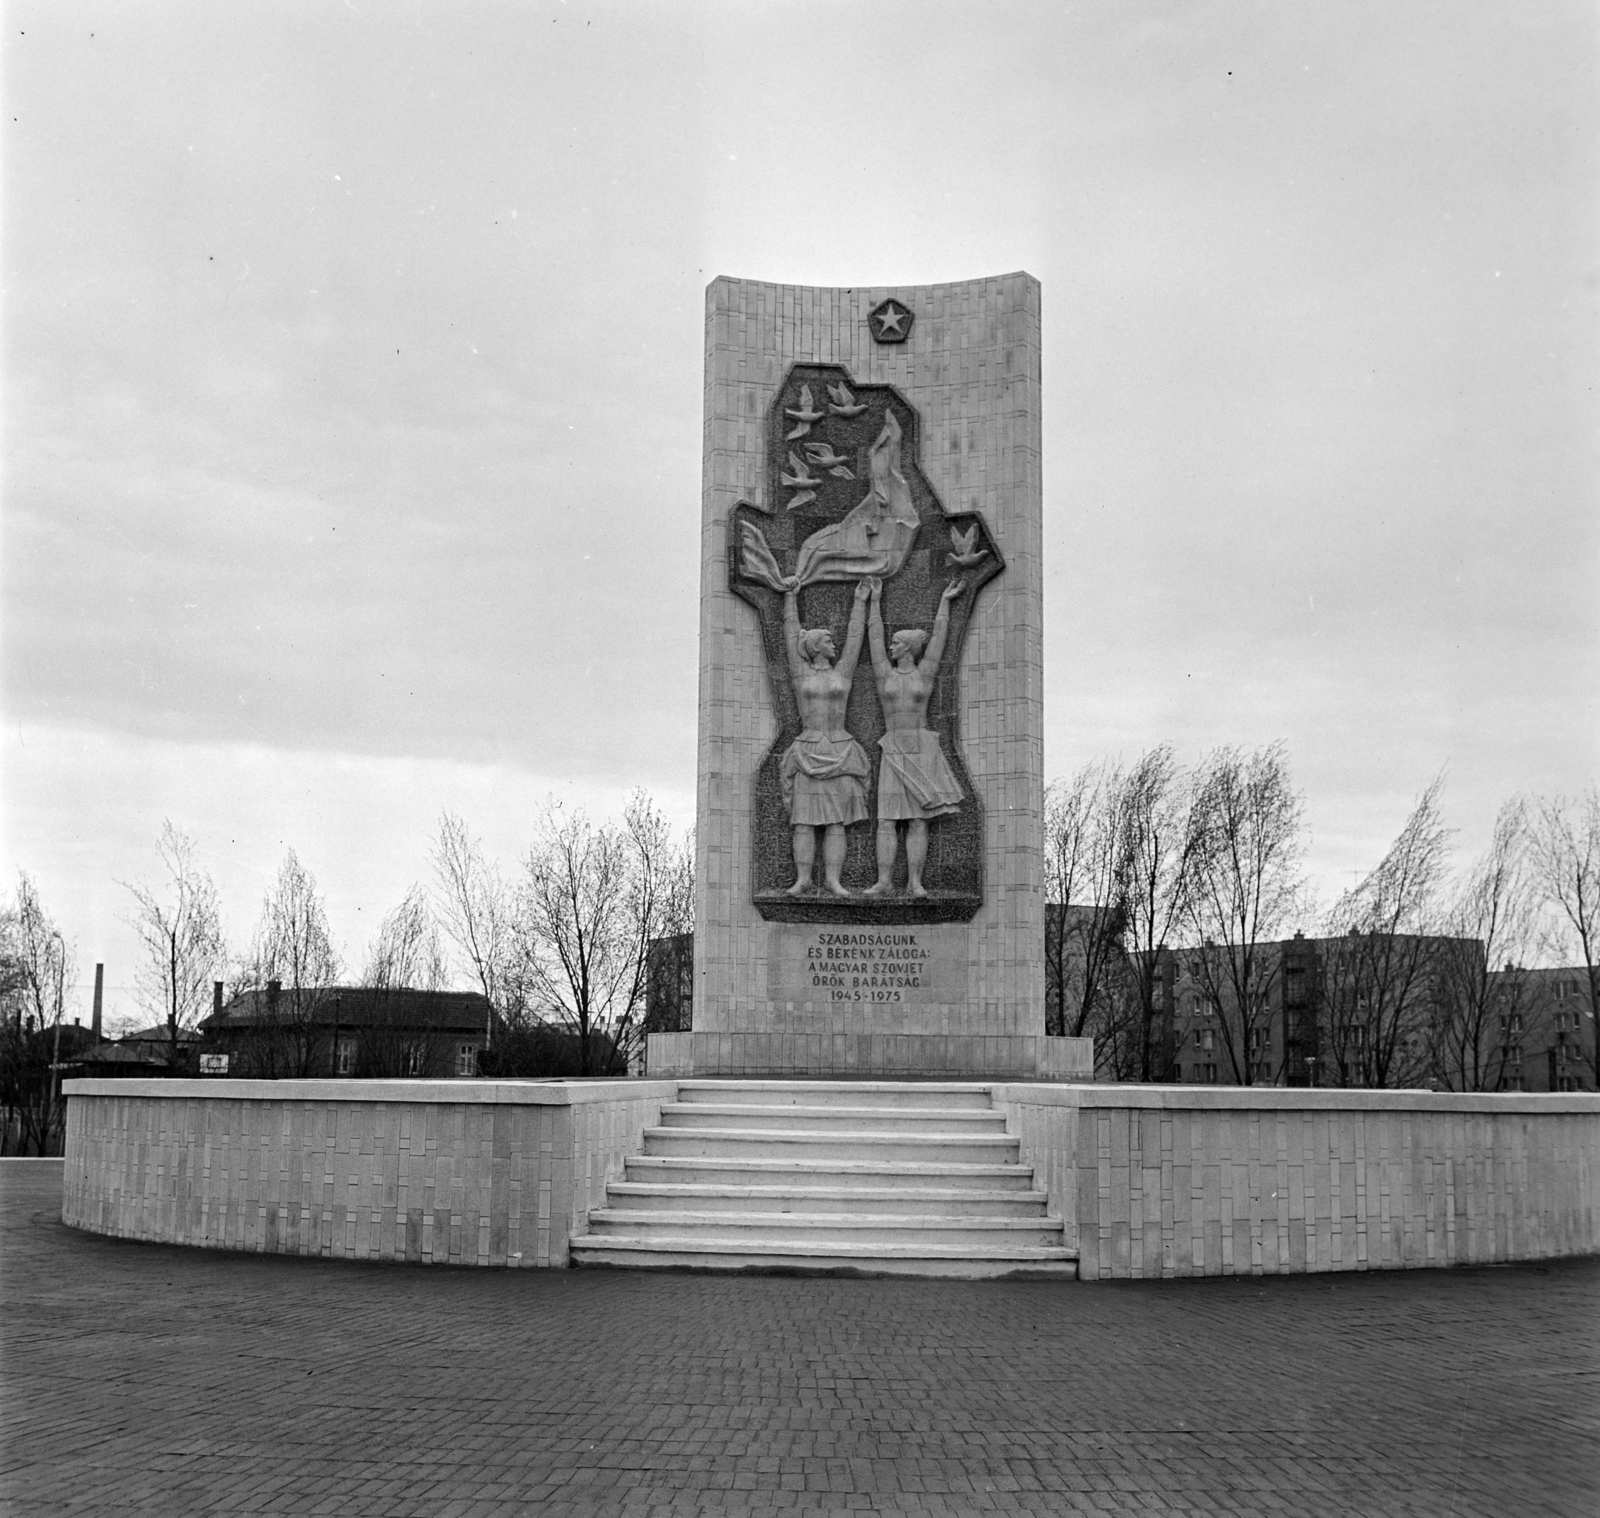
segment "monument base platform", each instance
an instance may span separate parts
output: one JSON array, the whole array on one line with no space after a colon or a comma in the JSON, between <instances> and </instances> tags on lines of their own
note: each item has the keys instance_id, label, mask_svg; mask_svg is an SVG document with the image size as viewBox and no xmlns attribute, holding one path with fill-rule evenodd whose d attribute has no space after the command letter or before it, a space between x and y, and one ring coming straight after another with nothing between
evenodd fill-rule
<instances>
[{"instance_id":1,"label":"monument base platform","mask_svg":"<svg viewBox=\"0 0 1600 1518\"><path fill-rule=\"evenodd\" d=\"M718 1076L829 1079L995 1079L1082 1082L1093 1080L1093 1040L1067 1037L889 1034L685 1033L649 1034L647 1041L647 1072L652 1079Z\"/></svg>"}]
</instances>

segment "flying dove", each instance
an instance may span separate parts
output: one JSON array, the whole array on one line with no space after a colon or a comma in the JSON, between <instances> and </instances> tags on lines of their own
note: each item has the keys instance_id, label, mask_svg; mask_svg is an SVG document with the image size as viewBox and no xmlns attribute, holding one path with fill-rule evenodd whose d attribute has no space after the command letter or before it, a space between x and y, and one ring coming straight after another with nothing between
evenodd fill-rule
<instances>
[{"instance_id":1,"label":"flying dove","mask_svg":"<svg viewBox=\"0 0 1600 1518\"><path fill-rule=\"evenodd\" d=\"M792 511L817 499L815 490L805 490L792 497L787 504L787 509Z\"/></svg>"},{"instance_id":2,"label":"flying dove","mask_svg":"<svg viewBox=\"0 0 1600 1518\"><path fill-rule=\"evenodd\" d=\"M804 444L808 464L814 467L830 469L833 473L845 478L854 478L853 474L845 467L849 460L835 452L831 444L824 442Z\"/></svg>"},{"instance_id":3,"label":"flying dove","mask_svg":"<svg viewBox=\"0 0 1600 1518\"><path fill-rule=\"evenodd\" d=\"M947 554L947 562L966 567L974 566L989 554L986 549L975 549L978 533L978 527L975 522L963 535L954 528L950 528L950 537L954 552Z\"/></svg>"},{"instance_id":4,"label":"flying dove","mask_svg":"<svg viewBox=\"0 0 1600 1518\"><path fill-rule=\"evenodd\" d=\"M800 406L796 408L786 408L786 415L796 421L810 424L822 419L826 413L816 409L812 393L808 385L803 385L800 394Z\"/></svg>"},{"instance_id":5,"label":"flying dove","mask_svg":"<svg viewBox=\"0 0 1600 1518\"><path fill-rule=\"evenodd\" d=\"M788 461L791 473L780 475L780 483L785 486L804 488L814 487L822 482L810 476L807 464L799 458L795 451L789 450Z\"/></svg>"},{"instance_id":6,"label":"flying dove","mask_svg":"<svg viewBox=\"0 0 1600 1518\"><path fill-rule=\"evenodd\" d=\"M834 414L849 418L859 415L866 409L865 405L857 402L848 387L844 383L827 386L830 402L830 409Z\"/></svg>"}]
</instances>

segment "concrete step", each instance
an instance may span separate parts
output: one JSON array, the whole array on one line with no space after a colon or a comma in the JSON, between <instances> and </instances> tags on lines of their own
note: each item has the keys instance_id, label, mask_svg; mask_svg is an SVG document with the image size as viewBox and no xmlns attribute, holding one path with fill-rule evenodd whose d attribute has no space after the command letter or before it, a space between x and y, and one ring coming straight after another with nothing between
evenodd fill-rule
<instances>
[{"instance_id":1,"label":"concrete step","mask_svg":"<svg viewBox=\"0 0 1600 1518\"><path fill-rule=\"evenodd\" d=\"M974 1245L989 1248L1062 1245L1063 1222L1044 1218L967 1217L944 1215L854 1212L831 1213L647 1211L609 1208L590 1210L588 1235L602 1239L611 1235L647 1237L669 1236L710 1241L763 1241L776 1246L797 1242L816 1241L951 1247Z\"/></svg>"},{"instance_id":2,"label":"concrete step","mask_svg":"<svg viewBox=\"0 0 1600 1518\"><path fill-rule=\"evenodd\" d=\"M747 1155L773 1159L798 1158L909 1160L945 1163L994 1163L1017 1162L1020 1140L1003 1134L985 1135L927 1134L853 1130L817 1133L781 1129L695 1128L656 1126L644 1129L645 1154L733 1158Z\"/></svg>"},{"instance_id":3,"label":"concrete step","mask_svg":"<svg viewBox=\"0 0 1600 1518\"><path fill-rule=\"evenodd\" d=\"M1008 1246L1004 1247L908 1245L830 1241L719 1241L713 1244L695 1238L583 1235L571 1240L573 1263L579 1267L612 1266L638 1268L930 1277L983 1278L1014 1276L1075 1281L1078 1261L1074 1250L1047 1246Z\"/></svg>"},{"instance_id":4,"label":"concrete step","mask_svg":"<svg viewBox=\"0 0 1600 1518\"><path fill-rule=\"evenodd\" d=\"M625 1168L628 1181L723 1185L791 1183L808 1186L881 1188L888 1186L1028 1192L1033 1184L1032 1168L1000 1162L947 1164L939 1162L785 1157L780 1159L750 1155L719 1157L650 1154L628 1157Z\"/></svg>"},{"instance_id":5,"label":"concrete step","mask_svg":"<svg viewBox=\"0 0 1600 1518\"><path fill-rule=\"evenodd\" d=\"M607 1199L612 1209L649 1211L828 1213L860 1207L871 1213L921 1214L933 1212L973 1217L1037 1217L1043 1214L1048 1200L1043 1192L1021 1189L1007 1190L925 1186L744 1185L625 1181L610 1182Z\"/></svg>"},{"instance_id":6,"label":"concrete step","mask_svg":"<svg viewBox=\"0 0 1600 1518\"><path fill-rule=\"evenodd\" d=\"M817 1132L867 1132L979 1134L984 1133L1005 1134L1005 1114L989 1110L976 1110L828 1105L759 1105L696 1102L663 1104L660 1115L663 1126L704 1128L777 1129Z\"/></svg>"},{"instance_id":7,"label":"concrete step","mask_svg":"<svg viewBox=\"0 0 1600 1518\"><path fill-rule=\"evenodd\" d=\"M918 1108L993 1110L989 1088L983 1084L938 1082L876 1082L711 1079L681 1081L677 1100L681 1103L820 1106L829 1105Z\"/></svg>"}]
</instances>

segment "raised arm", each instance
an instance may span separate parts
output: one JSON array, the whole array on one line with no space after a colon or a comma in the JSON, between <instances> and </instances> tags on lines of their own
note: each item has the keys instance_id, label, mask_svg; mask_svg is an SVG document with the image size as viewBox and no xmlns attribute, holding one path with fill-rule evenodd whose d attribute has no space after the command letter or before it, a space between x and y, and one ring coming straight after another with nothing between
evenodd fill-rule
<instances>
[{"instance_id":1,"label":"raised arm","mask_svg":"<svg viewBox=\"0 0 1600 1518\"><path fill-rule=\"evenodd\" d=\"M867 617L868 643L875 676L880 683L890 674L892 667L887 654L881 608L881 581L875 577L865 582L870 586L870 598Z\"/></svg>"},{"instance_id":2,"label":"raised arm","mask_svg":"<svg viewBox=\"0 0 1600 1518\"><path fill-rule=\"evenodd\" d=\"M953 580L947 586L941 597L926 651L918 666L919 671L924 671L931 677L937 673L948 636L949 606L952 600L961 594L965 587L963 581Z\"/></svg>"},{"instance_id":3,"label":"raised arm","mask_svg":"<svg viewBox=\"0 0 1600 1518\"><path fill-rule=\"evenodd\" d=\"M848 626L845 646L837 667L839 672L847 682L852 680L862 646L869 590L867 580L858 580Z\"/></svg>"},{"instance_id":4,"label":"raised arm","mask_svg":"<svg viewBox=\"0 0 1600 1518\"><path fill-rule=\"evenodd\" d=\"M784 636L792 687L798 693L799 685L806 665L800 646L800 627L797 590L791 588L784 591Z\"/></svg>"}]
</instances>

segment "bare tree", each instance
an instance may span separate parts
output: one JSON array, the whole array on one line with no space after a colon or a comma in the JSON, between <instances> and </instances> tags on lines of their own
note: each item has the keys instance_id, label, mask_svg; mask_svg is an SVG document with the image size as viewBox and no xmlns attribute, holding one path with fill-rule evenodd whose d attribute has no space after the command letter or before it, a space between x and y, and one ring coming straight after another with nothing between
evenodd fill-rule
<instances>
[{"instance_id":1,"label":"bare tree","mask_svg":"<svg viewBox=\"0 0 1600 1518\"><path fill-rule=\"evenodd\" d=\"M464 958L498 1022L518 1024L528 1013L526 977L522 972L517 904L497 865L484 859L480 842L471 835L463 819L449 811L442 814L432 856L444 929Z\"/></svg>"},{"instance_id":2,"label":"bare tree","mask_svg":"<svg viewBox=\"0 0 1600 1518\"><path fill-rule=\"evenodd\" d=\"M1122 937L1126 922L1125 883L1119 868L1118 805L1124 779L1115 764L1088 764L1066 781L1054 782L1046 791L1044 824L1046 901L1058 909L1046 913L1047 1032L1081 1037L1093 1023L1106 1022L1122 968Z\"/></svg>"},{"instance_id":3,"label":"bare tree","mask_svg":"<svg viewBox=\"0 0 1600 1518\"><path fill-rule=\"evenodd\" d=\"M665 820L643 791L629 799L623 826L594 824L583 812L569 812L553 801L546 806L526 861L519 896L524 958L534 1002L577 1037L582 1075L623 1073L645 1009L649 941L689 920L688 851L674 842Z\"/></svg>"},{"instance_id":4,"label":"bare tree","mask_svg":"<svg viewBox=\"0 0 1600 1518\"><path fill-rule=\"evenodd\" d=\"M253 990L266 1015L252 1047L256 1075L304 1077L319 1073L315 1067L320 1013L340 972L340 959L332 941L324 904L313 878L290 849L285 856L272 889L264 898L261 917L238 977L241 988Z\"/></svg>"},{"instance_id":5,"label":"bare tree","mask_svg":"<svg viewBox=\"0 0 1600 1518\"><path fill-rule=\"evenodd\" d=\"M1439 963L1443 887L1451 832L1443 823L1440 806L1443 775L1429 782L1384 858L1357 886L1339 898L1325 922L1322 995L1326 1041L1318 1056L1325 1081L1340 1087L1379 1087L1419 1084L1429 1073L1428 1026Z\"/></svg>"},{"instance_id":6,"label":"bare tree","mask_svg":"<svg viewBox=\"0 0 1600 1518\"><path fill-rule=\"evenodd\" d=\"M1260 1050L1266 1046L1274 991L1283 970L1277 945L1300 903L1303 842L1303 800L1293 787L1283 744L1277 743L1248 755L1227 746L1208 755L1192 779L1186 845L1184 914L1201 948L1191 956L1191 970L1213 1012L1237 1082L1248 1085L1282 1072L1262 1072Z\"/></svg>"},{"instance_id":7,"label":"bare tree","mask_svg":"<svg viewBox=\"0 0 1600 1518\"><path fill-rule=\"evenodd\" d=\"M58 1073L63 1013L75 984L74 950L43 906L36 885L28 873L20 871L15 899L0 912L0 990L6 998L7 1012L0 1034L0 1105L4 1110L4 1128L0 1135L0 1153L14 1135L18 1153L49 1154L65 1118Z\"/></svg>"},{"instance_id":8,"label":"bare tree","mask_svg":"<svg viewBox=\"0 0 1600 1518\"><path fill-rule=\"evenodd\" d=\"M364 992L364 1022L350 1033L359 1040L363 1073L376 1076L409 1076L422 1074L438 1065L446 1037L417 1021L413 1000L403 994L410 991L440 991L448 988L449 968L441 936L427 896L421 887L413 884L400 904L385 916L369 951L361 982ZM337 1067L340 1029L336 1023L333 1030L333 1059Z\"/></svg>"},{"instance_id":9,"label":"bare tree","mask_svg":"<svg viewBox=\"0 0 1600 1518\"><path fill-rule=\"evenodd\" d=\"M138 996L147 1010L168 1026L170 1064L176 1068L180 1061L179 1031L193 1027L210 1008L213 978L225 955L217 893L210 876L196 862L193 841L167 819L156 848L166 878L157 888L137 883L123 883L134 902L126 921L139 938L144 957L137 971Z\"/></svg>"},{"instance_id":10,"label":"bare tree","mask_svg":"<svg viewBox=\"0 0 1600 1518\"><path fill-rule=\"evenodd\" d=\"M1497 1090L1520 1053L1521 1025L1531 1006L1528 960L1538 947L1540 897L1529 861L1528 809L1520 798L1512 798L1499 812L1489 849L1460 882L1448 915L1450 937L1441 942L1431 1051L1436 1077L1451 1089L1471 1091Z\"/></svg>"},{"instance_id":11,"label":"bare tree","mask_svg":"<svg viewBox=\"0 0 1600 1518\"><path fill-rule=\"evenodd\" d=\"M1157 1040L1156 1026L1165 990L1164 956L1182 924L1186 893L1190 836L1178 770L1169 745L1161 745L1143 755L1128 772L1120 788L1116 804L1117 870L1125 904L1132 1027L1117 1041L1125 1057L1115 1076L1146 1081L1168 1079L1173 1050Z\"/></svg>"},{"instance_id":12,"label":"bare tree","mask_svg":"<svg viewBox=\"0 0 1600 1518\"><path fill-rule=\"evenodd\" d=\"M1574 803L1562 798L1540 804L1533 828L1533 867L1544 900L1558 915L1557 931L1568 954L1575 948L1585 971L1591 1046L1596 1084L1600 1087L1600 952L1600 788L1593 786Z\"/></svg>"}]
</instances>

